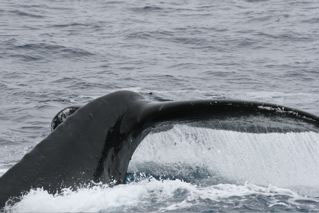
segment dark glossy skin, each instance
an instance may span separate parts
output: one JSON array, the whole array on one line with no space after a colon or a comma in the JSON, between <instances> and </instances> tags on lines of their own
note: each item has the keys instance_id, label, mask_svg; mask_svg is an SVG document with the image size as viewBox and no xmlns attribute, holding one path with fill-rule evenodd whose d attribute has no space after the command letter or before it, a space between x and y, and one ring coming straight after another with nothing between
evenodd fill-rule
<instances>
[{"instance_id":1,"label":"dark glossy skin","mask_svg":"<svg viewBox=\"0 0 319 213\"><path fill-rule=\"evenodd\" d=\"M75 109L63 123L56 122L54 131L37 145L32 151L24 156L21 161L14 166L0 178L0 208L4 206L8 199L20 196L22 192L26 192L33 188L40 187L54 194L64 187L77 187L95 182L109 183L113 181L117 183L123 183L127 170L129 162L136 148L144 137L156 126L178 122L201 121L210 120L210 128L227 129L236 131L257 132L319 131L319 118L313 115L304 112L289 108L270 104L239 101L214 101L210 100L177 102L166 102L150 103L137 93L126 91L121 91L106 95L95 100L82 107Z\"/></svg>"}]
</instances>

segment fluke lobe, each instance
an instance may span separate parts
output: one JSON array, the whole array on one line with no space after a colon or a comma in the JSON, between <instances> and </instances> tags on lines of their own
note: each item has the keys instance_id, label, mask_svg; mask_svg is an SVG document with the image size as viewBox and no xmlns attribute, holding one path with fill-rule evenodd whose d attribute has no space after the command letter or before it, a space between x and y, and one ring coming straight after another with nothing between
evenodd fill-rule
<instances>
[{"instance_id":1,"label":"fluke lobe","mask_svg":"<svg viewBox=\"0 0 319 213\"><path fill-rule=\"evenodd\" d=\"M39 143L35 147L31 152L26 155L0 178L0 208L4 207L5 203L11 198L16 198L33 188L41 187L51 193L55 193L66 187L76 188L93 182L111 183L109 182L123 183L125 178L129 162L135 150L145 136L156 127L170 126L176 123L187 123L191 125L198 125L209 128L258 133L300 131L319 131L319 118L308 113L286 107L270 104L244 101L224 100L204 100L175 102L171 101L154 103L146 100L139 94L128 91L119 91L104 96L94 100L83 107L71 107L65 117L54 117L52 128L52 133ZM158 128L164 130L168 128ZM195 121L200 123L194 124Z\"/></svg>"}]
</instances>

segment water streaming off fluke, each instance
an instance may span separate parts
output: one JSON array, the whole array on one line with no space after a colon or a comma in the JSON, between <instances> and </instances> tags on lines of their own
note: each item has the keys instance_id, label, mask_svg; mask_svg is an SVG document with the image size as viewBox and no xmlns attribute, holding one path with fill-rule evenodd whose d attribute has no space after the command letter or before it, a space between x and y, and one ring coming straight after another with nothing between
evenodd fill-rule
<instances>
[{"instance_id":1,"label":"water streaming off fluke","mask_svg":"<svg viewBox=\"0 0 319 213\"><path fill-rule=\"evenodd\" d=\"M211 176L218 176L227 181L239 183L243 183L247 181L251 183L263 185L274 185L282 187L303 188L314 187L319 189L319 134L315 132L289 132L281 133L277 132L263 133L254 133L212 129L200 127L194 127L194 125L177 124L171 129L167 131L150 134L145 138L137 149L133 156L129 167L129 171L137 171L145 169L149 165L170 168L174 167L178 168L173 175L177 175L183 172L181 168L206 168ZM157 169L158 173L162 170ZM156 169L152 172L156 173Z\"/></svg>"}]
</instances>

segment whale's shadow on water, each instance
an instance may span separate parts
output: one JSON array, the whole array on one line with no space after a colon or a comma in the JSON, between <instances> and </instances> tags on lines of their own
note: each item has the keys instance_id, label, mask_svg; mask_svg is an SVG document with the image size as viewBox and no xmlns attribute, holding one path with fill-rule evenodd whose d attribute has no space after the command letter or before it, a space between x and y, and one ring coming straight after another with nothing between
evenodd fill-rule
<instances>
[{"instance_id":1,"label":"whale's shadow on water","mask_svg":"<svg viewBox=\"0 0 319 213\"><path fill-rule=\"evenodd\" d=\"M51 193L58 193L62 188L69 187L75 189L80 186L89 185L92 181L106 183L124 183L130 181L131 174L127 174L128 165L135 150L146 135L151 132L165 131L171 128L176 124L186 124L191 126L222 130L230 130L239 132L260 133L319 132L319 118L308 113L282 106L264 103L229 100L204 100L176 102L172 101L158 102L149 102L140 95L129 91L121 91L106 95L95 100L82 107L69 107L59 112L52 121L52 133L38 144L31 152L26 155L0 178L0 207L4 206L9 199L18 197L32 188L42 188Z\"/></svg>"}]
</instances>

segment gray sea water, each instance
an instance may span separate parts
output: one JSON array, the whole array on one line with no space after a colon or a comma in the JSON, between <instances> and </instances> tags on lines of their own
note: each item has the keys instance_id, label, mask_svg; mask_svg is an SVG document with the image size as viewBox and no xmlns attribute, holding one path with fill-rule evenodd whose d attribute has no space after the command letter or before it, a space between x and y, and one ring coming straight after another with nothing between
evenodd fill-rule
<instances>
[{"instance_id":1,"label":"gray sea water","mask_svg":"<svg viewBox=\"0 0 319 213\"><path fill-rule=\"evenodd\" d=\"M232 99L263 101L285 105L319 115L319 0L230 0L226 1L214 0L114 0L0 0L0 176L39 142L50 133L50 123L53 116L61 109L70 105L80 105L113 91L125 89L135 91L153 100ZM156 133L146 138L133 157L130 167L131 176L128 184L111 187L104 185L72 191L66 188L63 194L51 195L40 189L31 190L19 203L6 208L14 211L63 212L200 212L240 210L238 211L319 211L319 157L319 135L314 133L283 135L270 134L257 136L240 133L199 129L189 129L182 125L164 133Z\"/></svg>"}]
</instances>

